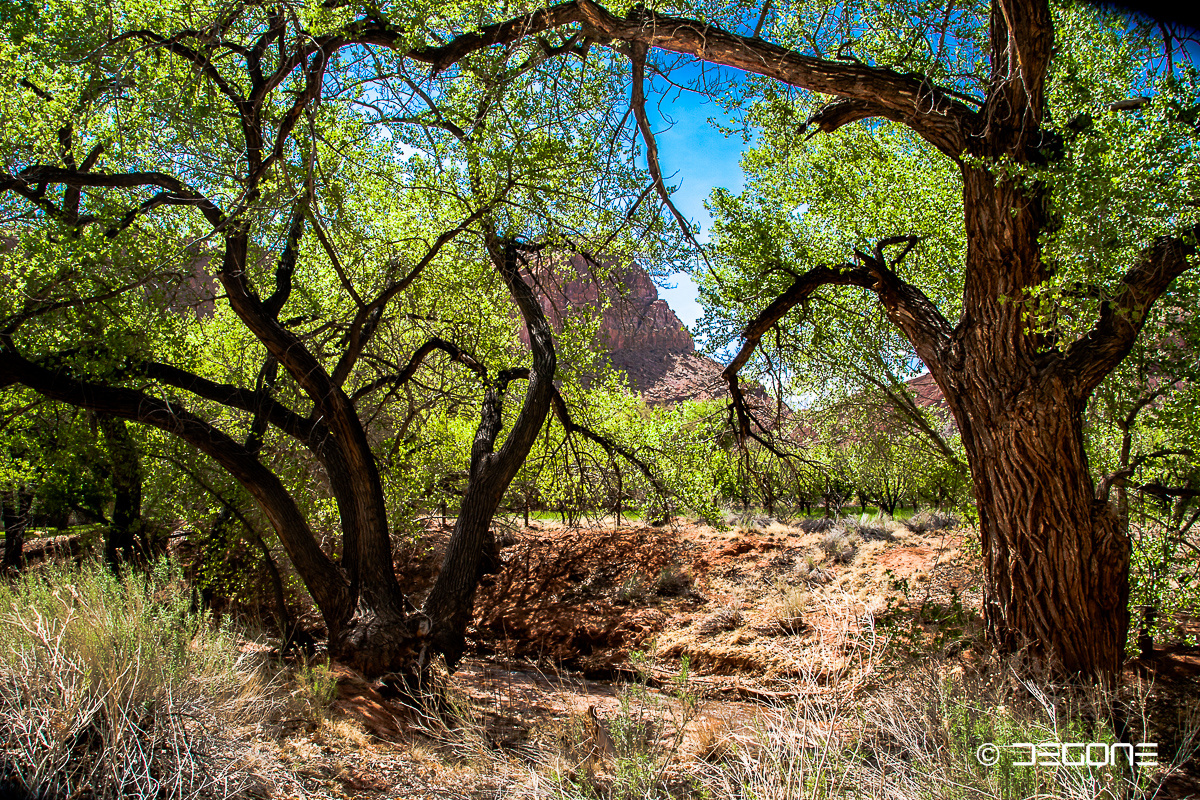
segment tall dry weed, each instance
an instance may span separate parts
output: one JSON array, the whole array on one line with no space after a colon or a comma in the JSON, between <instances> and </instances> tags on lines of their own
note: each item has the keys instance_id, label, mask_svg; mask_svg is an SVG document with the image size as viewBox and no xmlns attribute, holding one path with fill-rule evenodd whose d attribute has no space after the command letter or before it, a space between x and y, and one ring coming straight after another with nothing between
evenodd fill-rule
<instances>
[{"instance_id":1,"label":"tall dry weed","mask_svg":"<svg viewBox=\"0 0 1200 800\"><path fill-rule=\"evenodd\" d=\"M234 635L191 611L177 571L165 560L147 574L131 572L119 580L96 562L77 568L50 565L0 586L0 773L7 773L12 791L41 798L92 796L96 798L234 796L254 787L256 780L244 767L243 746L235 736L247 720L270 716L278 702L258 661L239 653Z\"/></svg>"}]
</instances>

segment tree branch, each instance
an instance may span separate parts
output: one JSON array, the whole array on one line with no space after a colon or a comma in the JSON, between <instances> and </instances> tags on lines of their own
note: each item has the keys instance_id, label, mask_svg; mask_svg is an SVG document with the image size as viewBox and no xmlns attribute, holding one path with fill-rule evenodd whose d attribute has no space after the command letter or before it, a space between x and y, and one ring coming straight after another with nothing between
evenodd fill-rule
<instances>
[{"instance_id":1,"label":"tree branch","mask_svg":"<svg viewBox=\"0 0 1200 800\"><path fill-rule=\"evenodd\" d=\"M443 46L412 50L408 57L431 64L435 74L473 52L498 44L505 44L571 23L580 24L589 39L637 42L768 77L807 90L861 101L872 106L874 115L904 123L948 156L958 159L966 148L969 132L975 129L978 114L943 89L931 85L928 80L856 63L842 63L809 56L750 37L740 36L697 20L666 16L639 6L621 19L590 0L571 0L457 37Z\"/></svg>"},{"instance_id":2,"label":"tree branch","mask_svg":"<svg viewBox=\"0 0 1200 800\"><path fill-rule=\"evenodd\" d=\"M164 49L190 62L208 77L223 95L228 99L241 111L247 102L236 87L224 79L208 56L181 43L186 38L204 39L200 32L188 29L169 38L149 30L136 30L120 34L110 41L111 46L130 39L140 40L152 46Z\"/></svg>"},{"instance_id":3,"label":"tree branch","mask_svg":"<svg viewBox=\"0 0 1200 800\"><path fill-rule=\"evenodd\" d=\"M1178 487L1170 487L1157 483L1146 483L1135 487L1137 491L1164 499L1171 498L1193 498L1200 497L1200 489L1196 489L1188 486Z\"/></svg>"},{"instance_id":4,"label":"tree branch","mask_svg":"<svg viewBox=\"0 0 1200 800\"><path fill-rule=\"evenodd\" d=\"M695 237L690 225L672 201L661 172L657 143L645 109L646 98L644 93L645 71L645 61L649 46L641 42L634 42L631 47L632 74L631 91L631 107L646 147L647 168L650 173L654 186L663 202L671 212L685 236L699 252L704 253L703 249Z\"/></svg>"},{"instance_id":5,"label":"tree branch","mask_svg":"<svg viewBox=\"0 0 1200 800\"><path fill-rule=\"evenodd\" d=\"M373 315L380 316L387 304L416 280L444 247L490 210L490 206L482 206L453 228L440 234L421 259L405 277L387 287L368 303L360 306L350 327L347 348L339 360L332 374L332 382L339 387L344 384L370 338L370 334L367 326Z\"/></svg>"},{"instance_id":6,"label":"tree branch","mask_svg":"<svg viewBox=\"0 0 1200 800\"><path fill-rule=\"evenodd\" d=\"M1095 496L1098 501L1107 502L1109 498L1112 486L1123 485L1126 480L1134 475L1141 466L1149 461L1174 455L1193 457L1194 453L1189 449L1161 449L1151 452L1142 454L1131 460L1126 467L1103 476L1096 489ZM1136 488L1154 494L1145 488L1157 486L1157 484L1149 483Z\"/></svg>"},{"instance_id":7,"label":"tree branch","mask_svg":"<svg viewBox=\"0 0 1200 800\"><path fill-rule=\"evenodd\" d=\"M379 378L357 389L351 396L352 402L356 402L363 396L385 386L398 386L408 382L414 375L425 358L434 351L440 350L450 355L451 360L465 365L480 377L486 378L486 368L473 357L451 342L436 337L429 340L416 350L404 368L397 374Z\"/></svg>"},{"instance_id":8,"label":"tree branch","mask_svg":"<svg viewBox=\"0 0 1200 800\"><path fill-rule=\"evenodd\" d=\"M600 446L611 457L619 455L639 469L662 498L667 497L667 492L648 465L631 451L614 441L574 421L559 390L555 387L552 397L552 407L556 417L568 434L578 434Z\"/></svg>"},{"instance_id":9,"label":"tree branch","mask_svg":"<svg viewBox=\"0 0 1200 800\"><path fill-rule=\"evenodd\" d=\"M925 363L933 368L938 362L940 353L950 339L951 327L934 305L919 289L903 281L892 269L915 245L917 237L899 236L879 240L872 256L858 251L854 254L861 265L844 264L834 267L816 267L800 275L789 288L749 323L743 333L743 345L722 374L730 388L739 436L749 435L752 421L742 392L738 384L738 374L751 357L764 335L771 329L793 308L821 287L831 285L858 286L876 293L889 318L907 337ZM885 248L902 244L906 246L888 265L884 253Z\"/></svg>"},{"instance_id":10,"label":"tree branch","mask_svg":"<svg viewBox=\"0 0 1200 800\"><path fill-rule=\"evenodd\" d=\"M1121 280L1121 287L1113 298L1101 302L1098 320L1089 333L1069 346L1064 353L1065 367L1076 376L1075 390L1080 398L1086 398L1130 351L1148 316L1153 305L1179 275L1194 266L1188 259L1195 254L1195 245L1185 243L1181 237L1161 237L1145 252L1143 260L1128 271ZM1192 239L1200 235L1200 224L1188 232Z\"/></svg>"},{"instance_id":11,"label":"tree branch","mask_svg":"<svg viewBox=\"0 0 1200 800\"><path fill-rule=\"evenodd\" d=\"M275 273L275 288L271 295L263 302L264 311L276 319L289 298L292 290L292 282L297 256L299 242L303 234L303 229L310 195L306 193L296 203L284 250L280 257Z\"/></svg>"},{"instance_id":12,"label":"tree branch","mask_svg":"<svg viewBox=\"0 0 1200 800\"><path fill-rule=\"evenodd\" d=\"M340 572L322 551L306 520L279 479L243 446L209 423L175 404L132 389L110 387L57 374L27 360L11 350L0 351L0 385L22 384L45 397L78 407L148 424L183 439L214 459L254 496L275 528L293 563L320 607L328 613L344 612L349 601L348 588Z\"/></svg>"},{"instance_id":13,"label":"tree branch","mask_svg":"<svg viewBox=\"0 0 1200 800\"><path fill-rule=\"evenodd\" d=\"M217 383L171 365L155 362L146 362L140 369L146 377L172 387L186 391L204 399L256 415L260 414L275 427L319 452L329 432L322 423L313 421L291 410L265 392L252 391L228 384Z\"/></svg>"},{"instance_id":14,"label":"tree branch","mask_svg":"<svg viewBox=\"0 0 1200 800\"><path fill-rule=\"evenodd\" d=\"M14 176L0 174L0 191L19 188L18 184L61 184L71 187L126 188L137 188L158 187L178 199L180 205L184 201L201 209L206 219L217 229L225 224L225 215L215 203L175 177L159 172L135 172L112 174L79 171L44 165L32 165Z\"/></svg>"}]
</instances>

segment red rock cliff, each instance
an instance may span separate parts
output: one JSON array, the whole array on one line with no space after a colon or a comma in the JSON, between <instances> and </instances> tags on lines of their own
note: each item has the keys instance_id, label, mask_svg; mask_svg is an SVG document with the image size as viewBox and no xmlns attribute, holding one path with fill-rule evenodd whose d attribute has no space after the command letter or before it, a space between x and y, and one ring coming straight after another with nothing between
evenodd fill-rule
<instances>
[{"instance_id":1,"label":"red rock cliff","mask_svg":"<svg viewBox=\"0 0 1200 800\"><path fill-rule=\"evenodd\" d=\"M625 375L631 388L653 404L672 404L688 399L709 399L729 396L721 378L722 364L697 352L692 337L665 301L659 298L656 286L644 269L635 262L623 269L613 270L609 280L597 280L592 268L582 256L576 256L553 276L543 274L536 276L543 309L552 324L559 329L567 316L595 313L602 306L595 344L597 352L607 356L613 367Z\"/></svg>"}]
</instances>

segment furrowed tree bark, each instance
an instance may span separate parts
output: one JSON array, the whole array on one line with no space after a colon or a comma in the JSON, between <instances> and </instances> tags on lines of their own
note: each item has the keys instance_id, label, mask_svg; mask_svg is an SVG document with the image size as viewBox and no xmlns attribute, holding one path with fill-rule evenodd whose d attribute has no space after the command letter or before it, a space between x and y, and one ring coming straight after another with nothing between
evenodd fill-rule
<instances>
[{"instance_id":1,"label":"furrowed tree bark","mask_svg":"<svg viewBox=\"0 0 1200 800\"><path fill-rule=\"evenodd\" d=\"M1115 297L1102 303L1093 331L1065 349L1028 325L1038 299L1032 291L1049 277L1037 241L1046 228L1042 186L1019 181L988 165L1000 159L1023 165L1036 160L1045 144L1045 86L1054 33L1048 4L1039 0L996 0L992 6L990 91L982 108L972 115L958 114L961 137L944 137L963 144L958 154L945 150L962 170L967 244L962 317L952 329L921 294L901 281L879 258L858 253L858 264L810 270L746 328L744 345L724 374L730 383L736 423L742 436L754 422L737 387L737 377L765 332L820 285L857 285L876 293L890 320L904 333L939 385L960 429L975 490L985 562L985 618L990 639L1003 651L1024 651L1063 674L1113 678L1120 671L1128 629L1129 543L1115 509L1097 496L1083 444L1083 412L1091 392L1129 351L1152 304L1194 260L1194 249L1181 238L1158 240L1123 280ZM842 104L818 115L820 128L829 130L863 116L891 116L844 86Z\"/></svg>"},{"instance_id":2,"label":"furrowed tree bark","mask_svg":"<svg viewBox=\"0 0 1200 800\"><path fill-rule=\"evenodd\" d=\"M419 636L421 621L410 619L411 609L395 577L383 491L378 466L353 403L303 343L276 318L289 289L290 272L281 257L281 269L276 271L276 290L265 302L255 293L246 277L248 235L243 229L226 236L224 260L217 277L225 289L231 308L312 401L329 434L321 453L339 509L343 536L343 564L348 568L354 613L330 630L330 651L350 666L370 676L387 673L415 660L414 643ZM293 239L300 238L299 224L293 227Z\"/></svg>"},{"instance_id":3,"label":"furrowed tree bark","mask_svg":"<svg viewBox=\"0 0 1200 800\"><path fill-rule=\"evenodd\" d=\"M1111 505L1097 501L1084 447L1082 425L1083 400L1058 374L1026 375L1027 382L1019 393L1004 391L1017 377L997 374L994 364L987 375L976 374L977 384L951 401L965 421L962 439L972 471L985 564L984 615L988 636L1003 652L1025 651L1068 674L1114 676L1122 664L1129 620L1128 610L1130 544Z\"/></svg>"}]
</instances>

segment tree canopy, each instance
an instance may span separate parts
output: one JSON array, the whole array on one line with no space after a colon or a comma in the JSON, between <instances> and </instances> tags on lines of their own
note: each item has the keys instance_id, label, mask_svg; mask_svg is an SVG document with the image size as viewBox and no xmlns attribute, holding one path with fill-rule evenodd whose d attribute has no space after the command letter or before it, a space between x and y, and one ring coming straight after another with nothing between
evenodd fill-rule
<instances>
[{"instance_id":1,"label":"tree canopy","mask_svg":"<svg viewBox=\"0 0 1200 800\"><path fill-rule=\"evenodd\" d=\"M705 330L739 348L727 370L736 435L766 442L738 378L750 360L770 357L815 391L842 380L892 391L921 365L929 368L955 418L973 481L986 564L988 629L999 647L1033 649L1070 673L1115 671L1127 631L1129 538L1115 509L1097 500L1080 417L1091 396L1134 346L1165 291L1187 291L1195 238L1197 78L1176 39L1081 5L1022 0L970 4L821 2L788 7L734 3L603 6L584 0L545 5L181 1L86 8L70 1L20 5L6 14L0 85L4 235L0 377L46 398L151 426L205 453L255 499L323 613L335 649L374 674L423 664L432 650L456 662L478 575L487 568L491 519L552 414L565 429L651 473L635 450L580 423L558 374L560 343L537 301L538 260L585 252L598 273L634 253L657 267L679 262L695 235L672 205L646 110L646 80L679 54L738 71L735 82L699 87L744 103L757 143L747 158L747 192L713 197L719 227L699 273L710 308ZM464 439L458 409L473 408L469 455L440 470L465 473L460 511L439 579L419 610L391 570L391 518L403 513L421 437ZM337 524L338 551L321 548L320 527Z\"/></svg>"}]
</instances>

